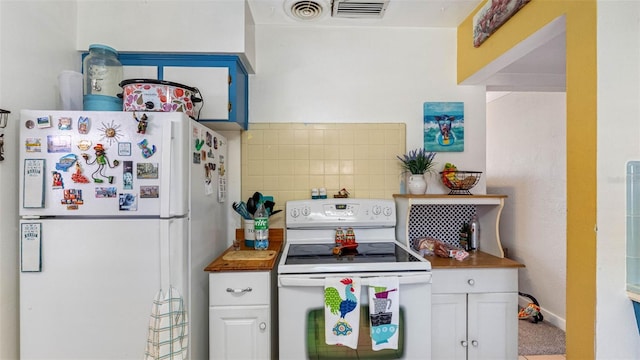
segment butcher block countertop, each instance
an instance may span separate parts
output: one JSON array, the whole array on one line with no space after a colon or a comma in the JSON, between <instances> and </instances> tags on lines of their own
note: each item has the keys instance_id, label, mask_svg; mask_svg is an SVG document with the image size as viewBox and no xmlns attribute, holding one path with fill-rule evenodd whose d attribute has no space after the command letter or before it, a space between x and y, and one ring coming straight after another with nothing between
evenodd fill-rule
<instances>
[{"instance_id":1,"label":"butcher block countertop","mask_svg":"<svg viewBox=\"0 0 640 360\"><path fill-rule=\"evenodd\" d=\"M466 259L462 261L459 261L453 258L446 258L435 256L425 256L425 259L430 260L433 269L460 269L483 268L515 268L526 267L522 264L510 259L497 257L483 252L478 251L476 252L470 252L470 256Z\"/></svg>"},{"instance_id":2,"label":"butcher block countertop","mask_svg":"<svg viewBox=\"0 0 640 360\"><path fill-rule=\"evenodd\" d=\"M208 272L242 271L269 271L275 267L279 259L279 255L282 250L283 244L283 229L273 228L269 230L269 247L267 251L275 251L276 254L272 258L264 260L224 260L225 254L235 251L231 245L224 253L210 263L204 270ZM244 246L244 233L243 229L236 229L236 239L242 239L240 251L253 250Z\"/></svg>"}]
</instances>

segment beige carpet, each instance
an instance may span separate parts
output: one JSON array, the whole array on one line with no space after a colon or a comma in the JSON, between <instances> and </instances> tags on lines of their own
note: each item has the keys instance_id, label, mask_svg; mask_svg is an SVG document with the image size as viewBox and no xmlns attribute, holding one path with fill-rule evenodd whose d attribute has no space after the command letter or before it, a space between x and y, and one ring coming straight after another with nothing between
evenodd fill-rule
<instances>
[{"instance_id":1,"label":"beige carpet","mask_svg":"<svg viewBox=\"0 0 640 360\"><path fill-rule=\"evenodd\" d=\"M519 333L518 337L519 345L519 355L547 355L566 354L565 332L545 321L536 323L532 323L527 320L519 320Z\"/></svg>"}]
</instances>

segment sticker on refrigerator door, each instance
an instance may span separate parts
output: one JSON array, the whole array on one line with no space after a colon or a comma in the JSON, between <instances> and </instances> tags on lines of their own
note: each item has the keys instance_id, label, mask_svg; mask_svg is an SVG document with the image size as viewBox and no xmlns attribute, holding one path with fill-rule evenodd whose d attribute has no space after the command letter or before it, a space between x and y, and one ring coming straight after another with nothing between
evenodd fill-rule
<instances>
[{"instance_id":1,"label":"sticker on refrigerator door","mask_svg":"<svg viewBox=\"0 0 640 360\"><path fill-rule=\"evenodd\" d=\"M227 190L226 177L220 176L218 179L218 202L222 203L226 201L227 194Z\"/></svg>"},{"instance_id":2,"label":"sticker on refrigerator door","mask_svg":"<svg viewBox=\"0 0 640 360\"><path fill-rule=\"evenodd\" d=\"M41 272L41 233L42 223L21 223L21 239L20 243L21 251L20 250L21 258L21 272Z\"/></svg>"},{"instance_id":3,"label":"sticker on refrigerator door","mask_svg":"<svg viewBox=\"0 0 640 360\"><path fill-rule=\"evenodd\" d=\"M71 152L71 136L65 135L47 135L47 151L50 153Z\"/></svg>"},{"instance_id":4,"label":"sticker on refrigerator door","mask_svg":"<svg viewBox=\"0 0 640 360\"><path fill-rule=\"evenodd\" d=\"M200 139L196 139L195 142L195 150L200 151L202 147L204 144L204 140Z\"/></svg>"},{"instance_id":5,"label":"sticker on refrigerator door","mask_svg":"<svg viewBox=\"0 0 640 360\"><path fill-rule=\"evenodd\" d=\"M55 166L56 170L67 172L70 167L74 165L77 161L77 155L70 153L60 158L58 162L57 162Z\"/></svg>"},{"instance_id":6,"label":"sticker on refrigerator door","mask_svg":"<svg viewBox=\"0 0 640 360\"><path fill-rule=\"evenodd\" d=\"M44 190L45 188L45 177L44 173L45 163L45 159L25 159L24 162L23 185L23 208L44 208L45 204Z\"/></svg>"},{"instance_id":7,"label":"sticker on refrigerator door","mask_svg":"<svg viewBox=\"0 0 640 360\"><path fill-rule=\"evenodd\" d=\"M114 141L117 142L123 134L120 129L121 125L116 124L113 119L110 123L106 124L103 122L98 130L102 132L101 141L106 142L111 146Z\"/></svg>"},{"instance_id":8,"label":"sticker on refrigerator door","mask_svg":"<svg viewBox=\"0 0 640 360\"><path fill-rule=\"evenodd\" d=\"M121 156L131 156L131 143L127 142L119 142L118 145L118 155Z\"/></svg>"},{"instance_id":9,"label":"sticker on refrigerator door","mask_svg":"<svg viewBox=\"0 0 640 360\"><path fill-rule=\"evenodd\" d=\"M205 138L205 142L208 147L212 147L212 143L213 137L211 133L207 132L206 133Z\"/></svg>"},{"instance_id":10,"label":"sticker on refrigerator door","mask_svg":"<svg viewBox=\"0 0 640 360\"><path fill-rule=\"evenodd\" d=\"M115 187L96 187L95 190L95 198L116 198L117 196L117 188Z\"/></svg>"},{"instance_id":11,"label":"sticker on refrigerator door","mask_svg":"<svg viewBox=\"0 0 640 360\"><path fill-rule=\"evenodd\" d=\"M25 143L25 151L28 152L41 152L41 146L42 142L41 138L26 138Z\"/></svg>"},{"instance_id":12,"label":"sticker on refrigerator door","mask_svg":"<svg viewBox=\"0 0 640 360\"><path fill-rule=\"evenodd\" d=\"M92 143L90 140L82 139L84 140L79 140L77 144L77 148L82 151L86 151L90 149L92 145Z\"/></svg>"},{"instance_id":13,"label":"sticker on refrigerator door","mask_svg":"<svg viewBox=\"0 0 640 360\"><path fill-rule=\"evenodd\" d=\"M52 189L63 189L64 187L64 185L62 175L61 173L57 171L53 171L52 174Z\"/></svg>"},{"instance_id":14,"label":"sticker on refrigerator door","mask_svg":"<svg viewBox=\"0 0 640 360\"><path fill-rule=\"evenodd\" d=\"M151 185L153 186L140 186L140 198L158 198L159 196L159 186Z\"/></svg>"},{"instance_id":15,"label":"sticker on refrigerator door","mask_svg":"<svg viewBox=\"0 0 640 360\"><path fill-rule=\"evenodd\" d=\"M123 189L128 190L132 190L133 188L133 162L131 161L123 161Z\"/></svg>"},{"instance_id":16,"label":"sticker on refrigerator door","mask_svg":"<svg viewBox=\"0 0 640 360\"><path fill-rule=\"evenodd\" d=\"M83 175L83 170L79 162L75 162L75 172L71 175L72 180L74 183L78 183L85 184L90 182L88 178L87 177Z\"/></svg>"},{"instance_id":17,"label":"sticker on refrigerator door","mask_svg":"<svg viewBox=\"0 0 640 360\"><path fill-rule=\"evenodd\" d=\"M80 154L85 160L86 164L90 165L97 164L98 168L93 172L91 176L95 184L96 183L103 183L105 178L111 185L114 180L114 176L108 176L104 173L105 171L105 167L114 168L119 165L119 161L117 160L110 161L105 152L105 150L102 144L98 144L94 145L95 157L92 161L89 161L89 155L85 153ZM96 177L99 176L100 178Z\"/></svg>"},{"instance_id":18,"label":"sticker on refrigerator door","mask_svg":"<svg viewBox=\"0 0 640 360\"><path fill-rule=\"evenodd\" d=\"M119 210L122 211L136 211L137 209L137 197L135 194L131 193L120 193L119 196Z\"/></svg>"},{"instance_id":19,"label":"sticker on refrigerator door","mask_svg":"<svg viewBox=\"0 0 640 360\"><path fill-rule=\"evenodd\" d=\"M201 162L201 154L198 152L194 152L193 155L193 164L200 164Z\"/></svg>"},{"instance_id":20,"label":"sticker on refrigerator door","mask_svg":"<svg viewBox=\"0 0 640 360\"><path fill-rule=\"evenodd\" d=\"M136 177L139 179L158 179L158 163L137 163L136 166L137 166L136 171L137 172Z\"/></svg>"},{"instance_id":21,"label":"sticker on refrigerator door","mask_svg":"<svg viewBox=\"0 0 640 360\"><path fill-rule=\"evenodd\" d=\"M38 128L47 128L51 127L51 120L50 116L45 116L41 117L38 117L36 120Z\"/></svg>"},{"instance_id":22,"label":"sticker on refrigerator door","mask_svg":"<svg viewBox=\"0 0 640 360\"><path fill-rule=\"evenodd\" d=\"M66 189L63 193L64 195L62 200L61 198L61 204L66 206L68 210L78 210L79 206L84 204L82 193L82 189Z\"/></svg>"},{"instance_id":23,"label":"sticker on refrigerator door","mask_svg":"<svg viewBox=\"0 0 640 360\"><path fill-rule=\"evenodd\" d=\"M205 191L205 195L210 195L214 192L212 183L213 165L212 163L206 163L205 165L204 163L205 174L204 181Z\"/></svg>"},{"instance_id":24,"label":"sticker on refrigerator door","mask_svg":"<svg viewBox=\"0 0 640 360\"><path fill-rule=\"evenodd\" d=\"M141 134L145 134L147 130L148 124L148 116L144 113L139 119L137 116L135 112L133 112L133 117L138 124L137 125L137 133Z\"/></svg>"},{"instance_id":25,"label":"sticker on refrigerator door","mask_svg":"<svg viewBox=\"0 0 640 360\"><path fill-rule=\"evenodd\" d=\"M71 130L72 126L72 119L69 117L62 117L58 118L58 129L61 130Z\"/></svg>"},{"instance_id":26,"label":"sticker on refrigerator door","mask_svg":"<svg viewBox=\"0 0 640 360\"><path fill-rule=\"evenodd\" d=\"M81 134L88 134L90 127L90 120L88 117L84 117L80 116L78 119L77 127L78 129L78 133Z\"/></svg>"},{"instance_id":27,"label":"sticker on refrigerator door","mask_svg":"<svg viewBox=\"0 0 640 360\"><path fill-rule=\"evenodd\" d=\"M137 144L140 149L141 149L142 155L145 159L151 157L156 151L156 147L155 145L151 145L149 144L147 139L144 139Z\"/></svg>"}]
</instances>

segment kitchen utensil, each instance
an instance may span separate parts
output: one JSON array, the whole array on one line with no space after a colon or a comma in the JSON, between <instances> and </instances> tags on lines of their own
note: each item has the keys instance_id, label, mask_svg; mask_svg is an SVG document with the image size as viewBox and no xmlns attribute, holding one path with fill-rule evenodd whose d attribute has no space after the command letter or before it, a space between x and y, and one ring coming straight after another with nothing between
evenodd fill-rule
<instances>
[{"instance_id":1,"label":"kitchen utensil","mask_svg":"<svg viewBox=\"0 0 640 360\"><path fill-rule=\"evenodd\" d=\"M248 211L245 203L241 201L242 202L234 202L232 205L233 209L241 216L246 220L253 220L252 216Z\"/></svg>"},{"instance_id":2,"label":"kitchen utensil","mask_svg":"<svg viewBox=\"0 0 640 360\"><path fill-rule=\"evenodd\" d=\"M255 202L256 206L261 202L263 201L263 195L259 192L255 192L252 197Z\"/></svg>"},{"instance_id":3,"label":"kitchen utensil","mask_svg":"<svg viewBox=\"0 0 640 360\"><path fill-rule=\"evenodd\" d=\"M246 204L247 206L247 210L248 210L250 214L254 215L257 209L257 204L253 198L254 197L249 197Z\"/></svg>"},{"instance_id":4,"label":"kitchen utensil","mask_svg":"<svg viewBox=\"0 0 640 360\"><path fill-rule=\"evenodd\" d=\"M117 95L123 98L123 111L146 111L169 112L183 112L192 118L197 120L200 116L195 116L196 103L202 103L203 101L201 94L197 88L169 81L152 79L127 79L120 82L120 85L123 89L123 93Z\"/></svg>"},{"instance_id":5,"label":"kitchen utensil","mask_svg":"<svg viewBox=\"0 0 640 360\"><path fill-rule=\"evenodd\" d=\"M267 200L263 202L266 208L270 215L271 214L273 213L273 209L275 205L275 203L273 201Z\"/></svg>"},{"instance_id":6,"label":"kitchen utensil","mask_svg":"<svg viewBox=\"0 0 640 360\"><path fill-rule=\"evenodd\" d=\"M283 210L276 210L272 212L271 212L269 216L272 216L282 211Z\"/></svg>"}]
</instances>

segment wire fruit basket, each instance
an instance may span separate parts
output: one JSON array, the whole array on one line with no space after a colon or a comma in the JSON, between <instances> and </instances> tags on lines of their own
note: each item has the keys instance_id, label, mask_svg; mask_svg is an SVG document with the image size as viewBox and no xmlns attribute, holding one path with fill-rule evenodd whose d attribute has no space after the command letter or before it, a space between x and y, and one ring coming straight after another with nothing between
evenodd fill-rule
<instances>
[{"instance_id":1,"label":"wire fruit basket","mask_svg":"<svg viewBox=\"0 0 640 360\"><path fill-rule=\"evenodd\" d=\"M441 180L444 185L450 189L449 195L471 195L470 190L479 182L482 172L478 171L457 171L446 171L440 172Z\"/></svg>"}]
</instances>

